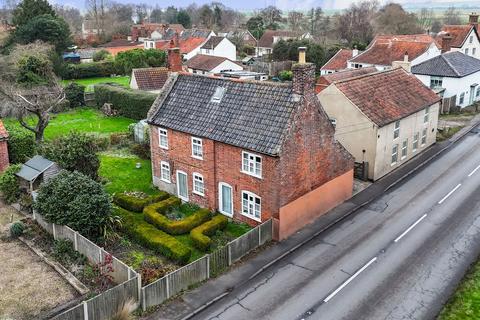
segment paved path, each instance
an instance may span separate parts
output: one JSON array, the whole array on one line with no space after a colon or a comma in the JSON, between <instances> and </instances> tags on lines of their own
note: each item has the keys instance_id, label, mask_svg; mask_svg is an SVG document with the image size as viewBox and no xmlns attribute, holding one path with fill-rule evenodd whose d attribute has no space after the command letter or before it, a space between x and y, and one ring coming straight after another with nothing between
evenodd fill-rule
<instances>
[{"instance_id":1,"label":"paved path","mask_svg":"<svg viewBox=\"0 0 480 320\"><path fill-rule=\"evenodd\" d=\"M436 316L464 273L480 252L480 151L480 135L471 133L450 150L399 186L385 193L382 197L301 247L251 280L237 287L227 296L195 316L195 319L318 319L432 319Z\"/></svg>"}]
</instances>

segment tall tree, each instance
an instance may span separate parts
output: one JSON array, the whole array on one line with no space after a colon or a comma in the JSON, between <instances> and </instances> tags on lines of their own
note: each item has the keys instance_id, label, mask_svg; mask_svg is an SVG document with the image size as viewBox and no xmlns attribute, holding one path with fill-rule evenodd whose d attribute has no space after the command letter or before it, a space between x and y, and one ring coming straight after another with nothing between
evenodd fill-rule
<instances>
[{"instance_id":1,"label":"tall tree","mask_svg":"<svg viewBox=\"0 0 480 320\"><path fill-rule=\"evenodd\" d=\"M161 23L163 20L163 14L162 9L158 7L158 4L152 11L150 15L150 21L153 23Z\"/></svg>"},{"instance_id":2,"label":"tall tree","mask_svg":"<svg viewBox=\"0 0 480 320\"><path fill-rule=\"evenodd\" d=\"M249 19L246 24L247 29L251 32L253 36L257 38L257 41L262 36L265 30L265 25L262 17L260 16L254 16Z\"/></svg>"},{"instance_id":3,"label":"tall tree","mask_svg":"<svg viewBox=\"0 0 480 320\"><path fill-rule=\"evenodd\" d=\"M185 28L191 28L191 20L189 14L184 10L180 10L177 15L177 22L181 24Z\"/></svg>"},{"instance_id":4,"label":"tall tree","mask_svg":"<svg viewBox=\"0 0 480 320\"><path fill-rule=\"evenodd\" d=\"M23 0L15 9L13 12L12 23L17 27L24 25L34 18L41 15L48 14L56 18L56 14L53 8L47 0Z\"/></svg>"},{"instance_id":5,"label":"tall tree","mask_svg":"<svg viewBox=\"0 0 480 320\"><path fill-rule=\"evenodd\" d=\"M177 23L178 8L177 10L177 8L173 6L169 6L164 13L164 22L171 24L176 23Z\"/></svg>"},{"instance_id":6,"label":"tall tree","mask_svg":"<svg viewBox=\"0 0 480 320\"><path fill-rule=\"evenodd\" d=\"M67 6L61 5L55 5L54 8L57 15L59 17L63 18L67 24L68 24L71 31L71 32L75 34L81 32L83 19L79 9Z\"/></svg>"},{"instance_id":7,"label":"tall tree","mask_svg":"<svg viewBox=\"0 0 480 320\"><path fill-rule=\"evenodd\" d=\"M282 15L282 11L276 7L274 6L268 6L260 11L260 14L263 19L264 22L267 29L277 29L279 28L279 24L283 21Z\"/></svg>"},{"instance_id":8,"label":"tall tree","mask_svg":"<svg viewBox=\"0 0 480 320\"><path fill-rule=\"evenodd\" d=\"M214 4L216 5L213 5L213 23L217 29L221 29L222 27L222 10L218 4Z\"/></svg>"},{"instance_id":9,"label":"tall tree","mask_svg":"<svg viewBox=\"0 0 480 320\"><path fill-rule=\"evenodd\" d=\"M373 39L374 29L371 22L374 18L377 11L378 3L377 1L361 1L361 2L353 4L341 14L335 15L336 25L335 29L339 38L345 40L350 44L355 41L364 43L368 43Z\"/></svg>"},{"instance_id":10,"label":"tall tree","mask_svg":"<svg viewBox=\"0 0 480 320\"><path fill-rule=\"evenodd\" d=\"M306 24L306 19L303 13L302 12L294 11L289 11L287 20L290 30L295 31L301 31L305 28Z\"/></svg>"},{"instance_id":11,"label":"tall tree","mask_svg":"<svg viewBox=\"0 0 480 320\"><path fill-rule=\"evenodd\" d=\"M434 19L434 13L433 9L423 8L422 8L418 16L418 22L421 27L424 31L428 31L428 30L432 31L432 27Z\"/></svg>"},{"instance_id":12,"label":"tall tree","mask_svg":"<svg viewBox=\"0 0 480 320\"><path fill-rule=\"evenodd\" d=\"M199 21L202 27L209 29L211 29L213 27L214 23L214 15L212 10L209 5L205 5L200 8L200 21Z\"/></svg>"},{"instance_id":13,"label":"tall tree","mask_svg":"<svg viewBox=\"0 0 480 320\"><path fill-rule=\"evenodd\" d=\"M453 7L449 7L444 13L443 18L444 24L449 25L459 25L462 23L461 20L459 11L454 7L452 6Z\"/></svg>"},{"instance_id":14,"label":"tall tree","mask_svg":"<svg viewBox=\"0 0 480 320\"><path fill-rule=\"evenodd\" d=\"M376 15L374 20L374 24L376 32L382 34L411 34L422 33L423 31L419 24L417 22L417 16L413 13L407 13L400 4L393 3L389 3L381 8Z\"/></svg>"}]
</instances>

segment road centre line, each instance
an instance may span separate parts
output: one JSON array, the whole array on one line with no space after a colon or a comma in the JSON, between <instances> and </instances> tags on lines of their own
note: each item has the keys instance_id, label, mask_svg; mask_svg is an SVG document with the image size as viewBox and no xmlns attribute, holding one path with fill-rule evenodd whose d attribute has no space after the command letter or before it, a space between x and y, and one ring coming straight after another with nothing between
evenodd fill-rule
<instances>
[{"instance_id":1,"label":"road centre line","mask_svg":"<svg viewBox=\"0 0 480 320\"><path fill-rule=\"evenodd\" d=\"M480 165L479 165L467 176L470 177L479 169L480 169Z\"/></svg>"},{"instance_id":2,"label":"road centre line","mask_svg":"<svg viewBox=\"0 0 480 320\"><path fill-rule=\"evenodd\" d=\"M377 260L377 257L374 257L366 264L350 277L341 285L334 291L323 300L324 302L328 302L330 300L337 294L352 281L362 272L366 269L373 263Z\"/></svg>"},{"instance_id":3,"label":"road centre line","mask_svg":"<svg viewBox=\"0 0 480 320\"><path fill-rule=\"evenodd\" d=\"M455 188L450 191L447 195L438 202L438 204L441 204L456 191L461 185L462 184L458 184Z\"/></svg>"},{"instance_id":4,"label":"road centre line","mask_svg":"<svg viewBox=\"0 0 480 320\"><path fill-rule=\"evenodd\" d=\"M393 241L396 242L397 242L402 238L410 231L419 223L426 217L427 217L427 214L425 214L415 222L408 228L399 236Z\"/></svg>"}]
</instances>

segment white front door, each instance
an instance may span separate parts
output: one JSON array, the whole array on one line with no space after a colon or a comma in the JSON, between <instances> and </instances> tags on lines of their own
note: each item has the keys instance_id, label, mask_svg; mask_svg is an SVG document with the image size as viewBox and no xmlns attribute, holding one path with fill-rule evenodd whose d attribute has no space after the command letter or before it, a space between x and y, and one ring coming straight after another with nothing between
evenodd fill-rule
<instances>
[{"instance_id":1,"label":"white front door","mask_svg":"<svg viewBox=\"0 0 480 320\"><path fill-rule=\"evenodd\" d=\"M228 216L231 217L233 216L233 190L231 186L225 183L221 182L220 184L219 182L219 211L223 214Z\"/></svg>"},{"instance_id":2,"label":"white front door","mask_svg":"<svg viewBox=\"0 0 480 320\"><path fill-rule=\"evenodd\" d=\"M177 194L179 198L185 201L189 201L188 194L188 182L187 175L185 172L181 171L177 171L176 175L177 179Z\"/></svg>"}]
</instances>

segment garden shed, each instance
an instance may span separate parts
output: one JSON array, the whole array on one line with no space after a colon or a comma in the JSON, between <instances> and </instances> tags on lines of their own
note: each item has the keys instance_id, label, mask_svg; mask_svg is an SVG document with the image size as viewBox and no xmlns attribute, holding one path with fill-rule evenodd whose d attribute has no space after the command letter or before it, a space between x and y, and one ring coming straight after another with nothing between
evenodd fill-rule
<instances>
[{"instance_id":1,"label":"garden shed","mask_svg":"<svg viewBox=\"0 0 480 320\"><path fill-rule=\"evenodd\" d=\"M55 163L39 155L36 155L25 163L21 168L16 174L19 179L21 188L25 189L31 192L37 189L42 182L48 182L48 180L57 175L61 168Z\"/></svg>"}]
</instances>

